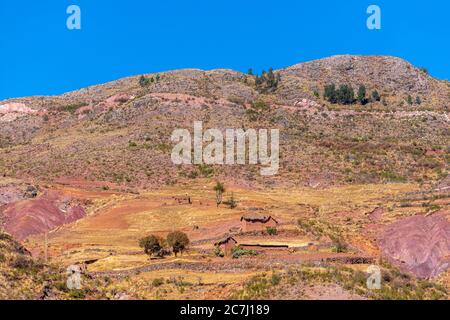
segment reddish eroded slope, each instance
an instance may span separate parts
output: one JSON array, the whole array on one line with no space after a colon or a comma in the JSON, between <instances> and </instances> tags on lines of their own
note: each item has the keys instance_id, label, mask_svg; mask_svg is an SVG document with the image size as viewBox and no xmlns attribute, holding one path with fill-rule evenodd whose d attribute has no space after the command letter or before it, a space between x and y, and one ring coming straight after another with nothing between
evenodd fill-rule
<instances>
[{"instance_id":1,"label":"reddish eroded slope","mask_svg":"<svg viewBox=\"0 0 450 320\"><path fill-rule=\"evenodd\" d=\"M383 255L406 271L412 272L419 277L424 278L429 278L437 276L441 273L450 268L450 223L442 213L429 216L418 215L401 220L388 226L381 237L380 242Z\"/></svg>"},{"instance_id":2,"label":"reddish eroded slope","mask_svg":"<svg viewBox=\"0 0 450 320\"><path fill-rule=\"evenodd\" d=\"M48 192L38 198L23 200L8 204L0 208L0 217L2 217L4 229L18 240L21 240L31 235L49 231L61 225L72 222L84 217L86 214L82 206L76 203L70 198L57 193Z\"/></svg>"}]
</instances>

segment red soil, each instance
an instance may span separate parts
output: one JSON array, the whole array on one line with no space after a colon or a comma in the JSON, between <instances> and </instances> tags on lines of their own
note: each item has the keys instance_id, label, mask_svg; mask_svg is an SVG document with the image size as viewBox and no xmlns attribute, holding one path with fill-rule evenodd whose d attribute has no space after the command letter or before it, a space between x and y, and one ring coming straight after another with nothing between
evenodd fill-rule
<instances>
[{"instance_id":1,"label":"red soil","mask_svg":"<svg viewBox=\"0 0 450 320\"><path fill-rule=\"evenodd\" d=\"M435 277L450 267L450 223L442 212L429 216L418 215L401 220L387 227L380 239L380 243L382 254L400 266L403 270L412 272L419 277L426 278Z\"/></svg>"},{"instance_id":2,"label":"red soil","mask_svg":"<svg viewBox=\"0 0 450 320\"><path fill-rule=\"evenodd\" d=\"M3 216L4 226L5 230L19 240L21 240L31 235L45 232L53 229L61 225L75 221L84 217L86 213L80 205L72 202L72 198L63 197L62 195L54 193L50 194L48 193L36 199L32 199L24 200L8 204L0 208L0 216Z\"/></svg>"}]
</instances>

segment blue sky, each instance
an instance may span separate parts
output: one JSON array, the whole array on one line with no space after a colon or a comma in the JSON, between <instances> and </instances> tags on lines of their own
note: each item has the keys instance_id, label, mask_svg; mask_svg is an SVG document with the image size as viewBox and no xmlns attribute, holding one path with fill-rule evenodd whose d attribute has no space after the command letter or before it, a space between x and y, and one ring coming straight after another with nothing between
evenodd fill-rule
<instances>
[{"instance_id":1,"label":"blue sky","mask_svg":"<svg viewBox=\"0 0 450 320\"><path fill-rule=\"evenodd\" d=\"M340 54L382 54L402 57L416 65L426 67L433 76L443 79L450 79L450 0L370 0L317 0L313 1L293 0L166 0L162 1L146 0L44 0L0 0L0 99L33 95L53 95L131 75L183 68L230 68L246 72L251 66L256 72L270 67L279 68L300 62ZM366 9L371 4L378 4L382 11L382 30L371 31L366 28ZM81 8L82 30L68 30L66 26L66 8L74 3Z\"/></svg>"}]
</instances>

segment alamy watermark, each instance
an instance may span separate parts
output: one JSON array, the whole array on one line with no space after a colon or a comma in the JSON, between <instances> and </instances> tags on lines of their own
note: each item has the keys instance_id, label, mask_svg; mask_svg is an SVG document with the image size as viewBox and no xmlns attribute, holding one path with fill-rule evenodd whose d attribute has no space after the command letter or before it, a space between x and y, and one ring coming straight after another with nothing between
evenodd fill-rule
<instances>
[{"instance_id":1,"label":"alamy watermark","mask_svg":"<svg viewBox=\"0 0 450 320\"><path fill-rule=\"evenodd\" d=\"M217 129L209 129L203 132L203 123L197 120L194 124L193 140L189 130L185 129L177 129L173 131L171 138L172 142L176 143L172 151L171 158L173 163L178 165L182 164L186 164L232 165L243 165L247 164L254 165L262 165L260 172L262 176L272 176L277 174L279 169L279 129L261 129L257 130L253 129L225 129L225 137L221 130ZM270 132L270 153L269 150L269 130Z\"/></svg>"},{"instance_id":2,"label":"alamy watermark","mask_svg":"<svg viewBox=\"0 0 450 320\"><path fill-rule=\"evenodd\" d=\"M81 267L78 265L72 265L68 267L66 271L68 276L66 283L67 288L71 290L75 289L80 290L81 288Z\"/></svg>"},{"instance_id":3,"label":"alamy watermark","mask_svg":"<svg viewBox=\"0 0 450 320\"><path fill-rule=\"evenodd\" d=\"M380 290L381 288L381 268L375 265L370 265L367 270L367 272L369 275L366 282L367 288L371 290Z\"/></svg>"},{"instance_id":4,"label":"alamy watermark","mask_svg":"<svg viewBox=\"0 0 450 320\"><path fill-rule=\"evenodd\" d=\"M368 29L371 30L380 30L381 28L381 8L377 5L370 5L367 9L367 14L369 14L370 15L367 20L366 24Z\"/></svg>"},{"instance_id":5,"label":"alamy watermark","mask_svg":"<svg viewBox=\"0 0 450 320\"><path fill-rule=\"evenodd\" d=\"M69 30L80 30L81 28L81 10L79 6L77 5L71 5L67 7L66 12L69 16L66 21L66 25Z\"/></svg>"}]
</instances>

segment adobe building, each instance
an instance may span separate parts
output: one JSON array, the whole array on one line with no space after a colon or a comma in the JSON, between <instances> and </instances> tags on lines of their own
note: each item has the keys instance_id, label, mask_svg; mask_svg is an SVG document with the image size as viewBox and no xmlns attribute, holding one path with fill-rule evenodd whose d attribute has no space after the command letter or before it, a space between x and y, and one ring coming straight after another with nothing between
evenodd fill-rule
<instances>
[{"instance_id":1,"label":"adobe building","mask_svg":"<svg viewBox=\"0 0 450 320\"><path fill-rule=\"evenodd\" d=\"M219 241L214 244L215 247L219 247L222 252L223 252L225 256L231 256L233 248L236 246L237 242L232 236L228 236L223 239Z\"/></svg>"},{"instance_id":2,"label":"adobe building","mask_svg":"<svg viewBox=\"0 0 450 320\"><path fill-rule=\"evenodd\" d=\"M241 220L241 231L243 232L260 231L266 231L267 227L276 228L278 225L278 221L271 216L242 216L240 222Z\"/></svg>"}]
</instances>

